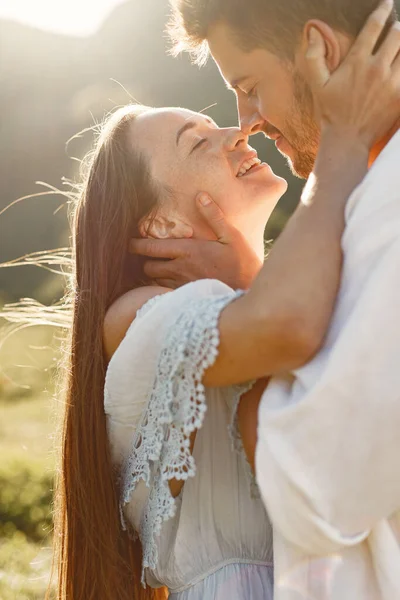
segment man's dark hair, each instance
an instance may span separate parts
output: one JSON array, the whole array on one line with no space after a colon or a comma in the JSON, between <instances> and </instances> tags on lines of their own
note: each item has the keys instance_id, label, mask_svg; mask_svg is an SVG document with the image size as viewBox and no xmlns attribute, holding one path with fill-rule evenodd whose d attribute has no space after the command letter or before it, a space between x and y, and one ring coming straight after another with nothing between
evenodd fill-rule
<instances>
[{"instance_id":1,"label":"man's dark hair","mask_svg":"<svg viewBox=\"0 0 400 600\"><path fill-rule=\"evenodd\" d=\"M207 40L210 28L219 22L228 25L233 33L237 44L245 51L251 51L257 48L266 48L282 58L292 60L305 24L311 19L322 20L336 30L355 38L362 28L368 17L379 4L379 0L170 0L172 8L172 17L168 28L173 44L172 53L176 55L183 51L188 51L196 64L204 64L208 58L209 52ZM391 22L395 21L397 15L393 12Z\"/></svg>"}]
</instances>

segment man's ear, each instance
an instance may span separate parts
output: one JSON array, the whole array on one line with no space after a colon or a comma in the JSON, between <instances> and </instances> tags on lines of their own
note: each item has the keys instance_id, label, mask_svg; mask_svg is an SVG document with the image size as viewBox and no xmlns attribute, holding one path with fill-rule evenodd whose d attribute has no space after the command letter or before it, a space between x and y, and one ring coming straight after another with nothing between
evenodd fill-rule
<instances>
[{"instance_id":1,"label":"man's ear","mask_svg":"<svg viewBox=\"0 0 400 600\"><path fill-rule=\"evenodd\" d=\"M302 37L300 48L296 55L296 62L299 69L303 71L305 58L308 48L310 29L315 27L320 33L324 39L325 47L325 54L326 66L332 74L340 65L347 53L351 44L351 40L347 35L340 33L333 29L327 24L320 20L314 19L307 22L304 27Z\"/></svg>"},{"instance_id":2,"label":"man's ear","mask_svg":"<svg viewBox=\"0 0 400 600\"><path fill-rule=\"evenodd\" d=\"M174 216L167 217L159 214L154 217L149 216L142 220L139 226L139 233L144 238L149 237L157 239L184 239L192 238L194 233L192 227L180 219Z\"/></svg>"}]
</instances>

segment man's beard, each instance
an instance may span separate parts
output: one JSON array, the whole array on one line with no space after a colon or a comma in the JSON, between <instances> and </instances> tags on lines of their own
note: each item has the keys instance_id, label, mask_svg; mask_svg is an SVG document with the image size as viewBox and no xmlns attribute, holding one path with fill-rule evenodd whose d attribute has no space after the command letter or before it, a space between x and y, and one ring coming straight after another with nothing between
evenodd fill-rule
<instances>
[{"instance_id":1,"label":"man's beard","mask_svg":"<svg viewBox=\"0 0 400 600\"><path fill-rule=\"evenodd\" d=\"M282 130L278 130L271 125L267 125L264 131L268 136L273 136L279 133L285 138L292 148L291 156L287 157L290 169L295 176L302 178L307 179L313 170L317 154L320 137L320 131L314 119L314 106L312 94L310 87L301 75L295 72L293 75L293 87L294 91L292 109L289 116L286 118L284 126Z\"/></svg>"},{"instance_id":2,"label":"man's beard","mask_svg":"<svg viewBox=\"0 0 400 600\"><path fill-rule=\"evenodd\" d=\"M298 73L294 73L293 81L294 85L293 112L287 122L287 130L288 140L294 151L293 159L290 162L291 169L294 174L304 179L308 178L314 167L317 154L320 137L320 131L314 119L314 105L312 92L307 82Z\"/></svg>"}]
</instances>

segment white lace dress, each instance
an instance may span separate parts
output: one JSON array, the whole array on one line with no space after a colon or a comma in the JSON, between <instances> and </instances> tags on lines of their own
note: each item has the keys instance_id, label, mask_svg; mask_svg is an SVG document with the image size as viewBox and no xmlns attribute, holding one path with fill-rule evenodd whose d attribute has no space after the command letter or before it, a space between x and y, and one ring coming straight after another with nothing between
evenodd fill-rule
<instances>
[{"instance_id":1,"label":"white lace dress","mask_svg":"<svg viewBox=\"0 0 400 600\"><path fill-rule=\"evenodd\" d=\"M151 300L139 313L109 364L105 388L105 408L113 460L121 480L121 517L123 525L138 533L143 547L143 581L153 587L168 586L172 600L273 600L272 529L257 491L235 430L235 415L239 397L250 387L206 388L201 384L202 374L218 355L218 321L221 310L238 295L219 281L203 280ZM184 480L185 484L179 498L173 499L168 482L172 479ZM197 429L194 451L190 453L190 436Z\"/></svg>"}]
</instances>

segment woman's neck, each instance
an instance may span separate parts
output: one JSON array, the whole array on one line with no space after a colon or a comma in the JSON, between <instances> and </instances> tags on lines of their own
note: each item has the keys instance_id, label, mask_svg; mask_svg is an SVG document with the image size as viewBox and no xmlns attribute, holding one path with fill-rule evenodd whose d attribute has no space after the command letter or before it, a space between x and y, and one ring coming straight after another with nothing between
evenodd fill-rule
<instances>
[{"instance_id":1,"label":"woman's neck","mask_svg":"<svg viewBox=\"0 0 400 600\"><path fill-rule=\"evenodd\" d=\"M246 232L241 229L243 235L249 245L254 251L262 264L265 259L265 242L264 240L265 226L261 226L257 225L257 227L252 228L251 231Z\"/></svg>"}]
</instances>

